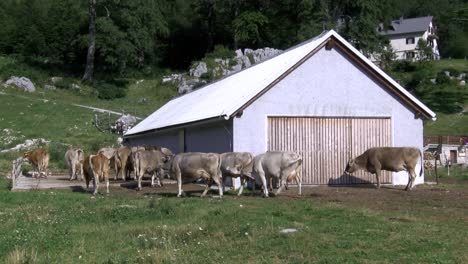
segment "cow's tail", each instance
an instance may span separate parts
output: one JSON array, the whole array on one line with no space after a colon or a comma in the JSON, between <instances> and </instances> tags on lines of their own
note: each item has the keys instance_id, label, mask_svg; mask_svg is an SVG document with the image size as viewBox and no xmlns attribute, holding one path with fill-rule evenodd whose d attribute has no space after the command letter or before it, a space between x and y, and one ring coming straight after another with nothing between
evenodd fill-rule
<instances>
[{"instance_id":1,"label":"cow's tail","mask_svg":"<svg viewBox=\"0 0 468 264\"><path fill-rule=\"evenodd\" d=\"M89 171L88 173L93 177L95 177L94 172L93 164L92 162L92 158L96 155L90 155L89 158Z\"/></svg>"},{"instance_id":2,"label":"cow's tail","mask_svg":"<svg viewBox=\"0 0 468 264\"><path fill-rule=\"evenodd\" d=\"M218 162L217 173L221 182L223 182L223 179L221 169L222 161L221 156L222 155L218 154Z\"/></svg>"},{"instance_id":3,"label":"cow's tail","mask_svg":"<svg viewBox=\"0 0 468 264\"><path fill-rule=\"evenodd\" d=\"M424 162L423 157L421 150L419 150L420 158L421 162L421 166L419 176L421 177L423 173L424 166Z\"/></svg>"}]
</instances>

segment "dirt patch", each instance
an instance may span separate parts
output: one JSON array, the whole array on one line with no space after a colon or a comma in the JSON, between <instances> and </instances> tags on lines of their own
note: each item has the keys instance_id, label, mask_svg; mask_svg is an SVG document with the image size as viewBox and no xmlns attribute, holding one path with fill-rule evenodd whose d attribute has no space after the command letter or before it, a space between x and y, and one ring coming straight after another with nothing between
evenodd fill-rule
<instances>
[{"instance_id":1,"label":"dirt patch","mask_svg":"<svg viewBox=\"0 0 468 264\"><path fill-rule=\"evenodd\" d=\"M440 184L426 184L418 185L411 191L405 191L403 186L384 186L378 191L374 185L334 186L327 186L303 187L303 195L299 197L295 185L284 191L277 197L268 198L284 201L295 200L307 200L336 207L346 207L386 213L391 221L413 221L400 217L393 217L392 213L397 214L406 213L410 215L416 214L425 217L441 221L452 220L462 221L468 224L468 181L455 181L451 179L442 179ZM136 191L136 181L111 180L110 193L114 195L145 196L151 196L155 195L173 197L177 196L177 186L173 180L163 180L163 187L150 187L150 178L145 177L143 183L143 190ZM73 191L84 192L91 192L85 188L84 182L77 181L69 182L67 176L59 176L41 180L41 184L52 180L58 184L61 180L65 188L69 188ZM183 189L188 197L199 197L205 188L202 184L191 183L183 185ZM245 190L242 199L263 199L261 190L254 191ZM226 200L237 197L237 191L225 191ZM211 196L217 196L218 191L213 189L207 194ZM105 190L101 188L101 193Z\"/></svg>"}]
</instances>

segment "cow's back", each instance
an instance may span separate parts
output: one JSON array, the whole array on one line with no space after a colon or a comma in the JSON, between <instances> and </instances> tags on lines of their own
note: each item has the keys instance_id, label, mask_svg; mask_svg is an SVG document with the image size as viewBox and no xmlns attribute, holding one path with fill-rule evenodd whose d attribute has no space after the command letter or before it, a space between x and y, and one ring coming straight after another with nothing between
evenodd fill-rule
<instances>
[{"instance_id":1,"label":"cow's back","mask_svg":"<svg viewBox=\"0 0 468 264\"><path fill-rule=\"evenodd\" d=\"M373 169L378 161L382 169L387 170L393 171L398 168L401 168L402 165L408 165L413 168L416 164L418 160L420 155L420 151L418 148L410 147L382 147L378 148L372 148L368 150L366 154L368 159L368 165L369 169Z\"/></svg>"}]
</instances>

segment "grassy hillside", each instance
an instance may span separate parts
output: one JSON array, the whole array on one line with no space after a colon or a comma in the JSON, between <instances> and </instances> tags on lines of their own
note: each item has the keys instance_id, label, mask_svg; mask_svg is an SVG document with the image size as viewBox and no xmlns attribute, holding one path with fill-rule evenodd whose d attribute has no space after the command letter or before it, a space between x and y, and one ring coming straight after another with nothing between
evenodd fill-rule
<instances>
[{"instance_id":1,"label":"grassy hillside","mask_svg":"<svg viewBox=\"0 0 468 264\"><path fill-rule=\"evenodd\" d=\"M468 134L468 85L462 86L458 85L460 81L455 78L449 78L443 72L448 70L453 77L457 77L462 73L468 73L468 61L460 59L446 59L442 60L421 63L415 63L397 62L388 70L389 74L397 80L437 114L437 120L425 122L424 135L437 135L464 134ZM468 80L466 76L464 80Z\"/></svg>"},{"instance_id":2,"label":"grassy hillside","mask_svg":"<svg viewBox=\"0 0 468 264\"><path fill-rule=\"evenodd\" d=\"M30 77L38 90L34 93L26 93L14 88L6 88L0 85L0 150L11 148L27 139L33 139L42 138L51 142L49 146L52 156L52 168L63 168L63 154L69 146L83 147L86 152L95 151L100 147L116 145L117 135L99 132L93 125L94 111L72 105L79 104L116 111L116 112L129 113L143 118L176 95L175 89L167 85L161 85L159 78L152 80L130 80L126 97L112 100L106 100L98 99L93 88L83 84L79 80L67 77L67 81L78 85L82 88L78 90L65 89L47 90L42 87L52 75L38 69L31 68L16 62L9 58L0 58L0 80L5 80L12 75ZM18 152L0 153L0 174L10 170L11 160L19 156ZM113 120L117 119L118 115L112 115Z\"/></svg>"}]
</instances>

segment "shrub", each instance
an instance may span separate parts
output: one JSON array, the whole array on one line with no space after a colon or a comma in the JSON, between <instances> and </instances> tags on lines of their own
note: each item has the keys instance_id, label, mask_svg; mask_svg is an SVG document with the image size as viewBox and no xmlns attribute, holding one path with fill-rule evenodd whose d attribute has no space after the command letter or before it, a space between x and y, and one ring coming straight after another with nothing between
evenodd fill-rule
<instances>
[{"instance_id":1,"label":"shrub","mask_svg":"<svg viewBox=\"0 0 468 264\"><path fill-rule=\"evenodd\" d=\"M404 60L400 61L396 61L393 66L394 71L401 72L411 72L416 70L417 69L416 64L410 61Z\"/></svg>"},{"instance_id":2,"label":"shrub","mask_svg":"<svg viewBox=\"0 0 468 264\"><path fill-rule=\"evenodd\" d=\"M449 81L451 81L449 76L448 76L442 71L437 74L436 79L437 84L447 84L451 82Z\"/></svg>"},{"instance_id":3,"label":"shrub","mask_svg":"<svg viewBox=\"0 0 468 264\"><path fill-rule=\"evenodd\" d=\"M94 85L94 86L98 93L98 98L108 100L125 97L127 92L127 90L126 86L118 86L126 83L125 81L121 81L113 80L114 81L106 82L100 82Z\"/></svg>"},{"instance_id":4,"label":"shrub","mask_svg":"<svg viewBox=\"0 0 468 264\"><path fill-rule=\"evenodd\" d=\"M209 53L207 53L205 57L214 59L215 58L224 58L222 59L230 58L234 58L235 56L235 52L229 49L222 45L216 45L214 48L213 52Z\"/></svg>"}]
</instances>

